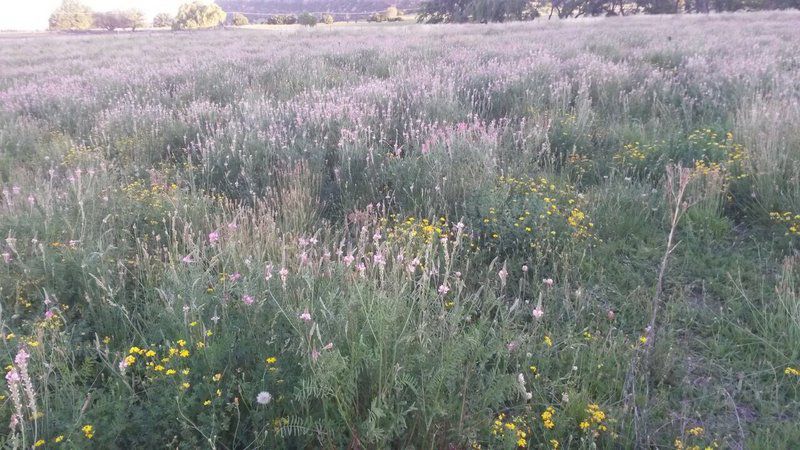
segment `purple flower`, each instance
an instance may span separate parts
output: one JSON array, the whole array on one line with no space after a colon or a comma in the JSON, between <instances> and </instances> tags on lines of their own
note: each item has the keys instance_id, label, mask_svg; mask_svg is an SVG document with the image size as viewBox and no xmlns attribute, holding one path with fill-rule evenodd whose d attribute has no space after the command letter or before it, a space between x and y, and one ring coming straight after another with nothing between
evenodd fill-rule
<instances>
[{"instance_id":1,"label":"purple flower","mask_svg":"<svg viewBox=\"0 0 800 450\"><path fill-rule=\"evenodd\" d=\"M254 299L252 296L248 295L244 295L242 298L243 303L244 303L247 305L251 305L254 303Z\"/></svg>"},{"instance_id":2,"label":"purple flower","mask_svg":"<svg viewBox=\"0 0 800 450\"><path fill-rule=\"evenodd\" d=\"M210 243L213 244L217 243L219 240L220 236L218 231L213 231L207 235Z\"/></svg>"}]
</instances>

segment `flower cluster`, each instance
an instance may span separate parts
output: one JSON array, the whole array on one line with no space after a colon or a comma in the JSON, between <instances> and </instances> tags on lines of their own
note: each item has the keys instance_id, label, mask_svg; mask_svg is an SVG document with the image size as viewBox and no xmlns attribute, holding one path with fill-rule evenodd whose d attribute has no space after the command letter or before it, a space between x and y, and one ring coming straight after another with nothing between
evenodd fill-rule
<instances>
[{"instance_id":1,"label":"flower cluster","mask_svg":"<svg viewBox=\"0 0 800 450\"><path fill-rule=\"evenodd\" d=\"M521 448L526 448L528 444L528 439L531 433L531 431L526 422L524 416L508 417L505 413L500 413L496 418L492 424L491 433L495 438L506 438L513 439L517 446Z\"/></svg>"},{"instance_id":2,"label":"flower cluster","mask_svg":"<svg viewBox=\"0 0 800 450\"><path fill-rule=\"evenodd\" d=\"M380 225L385 234L388 241L394 241L404 244L422 244L427 245L442 239L454 239L455 233L446 217L442 216L437 219L418 218L411 216L401 219L395 214L391 214L380 219Z\"/></svg>"},{"instance_id":3,"label":"flower cluster","mask_svg":"<svg viewBox=\"0 0 800 450\"><path fill-rule=\"evenodd\" d=\"M800 236L800 214L796 214L788 211L780 212L781 211L770 212L770 217L773 221L784 225L787 229L786 234L788 236Z\"/></svg>"},{"instance_id":4,"label":"flower cluster","mask_svg":"<svg viewBox=\"0 0 800 450\"><path fill-rule=\"evenodd\" d=\"M744 178L746 175L741 164L746 160L746 153L744 147L734 141L732 133L728 132L722 137L710 129L699 129L691 133L687 139L695 155L694 166L694 176L721 176L726 183L736 179Z\"/></svg>"},{"instance_id":5,"label":"flower cluster","mask_svg":"<svg viewBox=\"0 0 800 450\"><path fill-rule=\"evenodd\" d=\"M582 240L593 236L594 224L583 209L581 196L573 186L561 184L543 177L537 178L524 177L520 178L501 176L490 194L494 203L484 210L475 227L485 247L508 251L543 248L549 244L566 240Z\"/></svg>"},{"instance_id":6,"label":"flower cluster","mask_svg":"<svg viewBox=\"0 0 800 450\"><path fill-rule=\"evenodd\" d=\"M590 402L585 411L588 415L584 420L579 423L579 428L583 431L592 433L594 437L598 437L603 432L608 430L606 423L606 413L596 404Z\"/></svg>"}]
</instances>

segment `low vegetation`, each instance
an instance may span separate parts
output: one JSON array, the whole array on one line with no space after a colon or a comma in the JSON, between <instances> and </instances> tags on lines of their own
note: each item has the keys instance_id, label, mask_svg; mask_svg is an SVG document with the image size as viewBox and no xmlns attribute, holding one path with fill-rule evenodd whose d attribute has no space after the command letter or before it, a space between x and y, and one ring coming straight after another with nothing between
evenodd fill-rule
<instances>
[{"instance_id":1,"label":"low vegetation","mask_svg":"<svg viewBox=\"0 0 800 450\"><path fill-rule=\"evenodd\" d=\"M707 16L610 18L586 21L444 26L363 26L279 32L138 33L118 36L53 34L8 36L0 41L0 362L6 374L0 392L0 446L15 448L652 448L794 448L800 437L800 118L798 12ZM184 11L175 19L178 28L220 24L225 16Z\"/></svg>"}]
</instances>

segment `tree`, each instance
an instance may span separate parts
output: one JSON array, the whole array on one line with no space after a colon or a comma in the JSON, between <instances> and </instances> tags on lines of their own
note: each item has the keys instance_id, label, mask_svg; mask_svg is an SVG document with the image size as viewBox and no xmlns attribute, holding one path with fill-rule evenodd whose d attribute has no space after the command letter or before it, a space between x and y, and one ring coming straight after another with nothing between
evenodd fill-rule
<instances>
[{"instance_id":1,"label":"tree","mask_svg":"<svg viewBox=\"0 0 800 450\"><path fill-rule=\"evenodd\" d=\"M92 12L90 8L82 4L76 0L64 0L61 5L51 15L49 19L49 27L53 30L81 30L88 29L92 26L93 18Z\"/></svg>"},{"instance_id":2,"label":"tree","mask_svg":"<svg viewBox=\"0 0 800 450\"><path fill-rule=\"evenodd\" d=\"M238 12L233 14L232 19L232 24L235 26L244 26L249 25L249 22L248 17Z\"/></svg>"},{"instance_id":3,"label":"tree","mask_svg":"<svg viewBox=\"0 0 800 450\"><path fill-rule=\"evenodd\" d=\"M173 29L190 29L209 28L218 26L225 21L227 15L216 3L208 3L198 0L196 0L190 3L186 3L180 6L178 13L173 24Z\"/></svg>"},{"instance_id":4,"label":"tree","mask_svg":"<svg viewBox=\"0 0 800 450\"><path fill-rule=\"evenodd\" d=\"M534 1L530 0L429 0L422 5L422 10L418 17L418 21L430 23L463 22L502 22L510 20L531 20L539 15ZM554 6L558 0L553 0Z\"/></svg>"},{"instance_id":5,"label":"tree","mask_svg":"<svg viewBox=\"0 0 800 450\"><path fill-rule=\"evenodd\" d=\"M316 17L310 13L306 12L301 14L297 18L297 23L306 26L312 27L316 25L318 21Z\"/></svg>"},{"instance_id":6,"label":"tree","mask_svg":"<svg viewBox=\"0 0 800 450\"><path fill-rule=\"evenodd\" d=\"M332 14L326 13L322 15L322 22L326 24L326 25L330 25L334 23L334 17Z\"/></svg>"},{"instance_id":7,"label":"tree","mask_svg":"<svg viewBox=\"0 0 800 450\"><path fill-rule=\"evenodd\" d=\"M127 28L131 28L131 31L134 31L138 28L144 27L145 25L144 15L143 12L137 9L131 9L124 12L124 15L127 22Z\"/></svg>"},{"instance_id":8,"label":"tree","mask_svg":"<svg viewBox=\"0 0 800 450\"><path fill-rule=\"evenodd\" d=\"M153 22L153 27L158 28L168 28L172 27L174 20L173 16L167 13L159 13L154 17Z\"/></svg>"}]
</instances>

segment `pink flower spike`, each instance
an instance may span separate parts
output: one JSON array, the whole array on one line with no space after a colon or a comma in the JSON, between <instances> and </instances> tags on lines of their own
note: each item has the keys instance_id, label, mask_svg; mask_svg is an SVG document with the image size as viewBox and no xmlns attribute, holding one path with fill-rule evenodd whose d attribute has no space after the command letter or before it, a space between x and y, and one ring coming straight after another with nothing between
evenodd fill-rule
<instances>
[{"instance_id":1,"label":"pink flower spike","mask_svg":"<svg viewBox=\"0 0 800 450\"><path fill-rule=\"evenodd\" d=\"M254 299L252 296L248 295L244 295L242 298L243 303L244 303L247 305L251 305L254 303Z\"/></svg>"},{"instance_id":2,"label":"pink flower spike","mask_svg":"<svg viewBox=\"0 0 800 450\"><path fill-rule=\"evenodd\" d=\"M214 244L218 242L220 237L219 233L220 232L214 231L208 234L209 243Z\"/></svg>"},{"instance_id":3,"label":"pink flower spike","mask_svg":"<svg viewBox=\"0 0 800 450\"><path fill-rule=\"evenodd\" d=\"M539 307L536 307L536 308L532 310L532 314L536 319L540 319L544 314L543 310Z\"/></svg>"},{"instance_id":4,"label":"pink flower spike","mask_svg":"<svg viewBox=\"0 0 800 450\"><path fill-rule=\"evenodd\" d=\"M449 292L450 288L445 284L441 284L438 289L438 293L441 295L445 295Z\"/></svg>"},{"instance_id":5,"label":"pink flower spike","mask_svg":"<svg viewBox=\"0 0 800 450\"><path fill-rule=\"evenodd\" d=\"M313 321L312 320L312 318L310 314L307 309L305 311L299 315L299 318L304 321L307 322Z\"/></svg>"}]
</instances>

